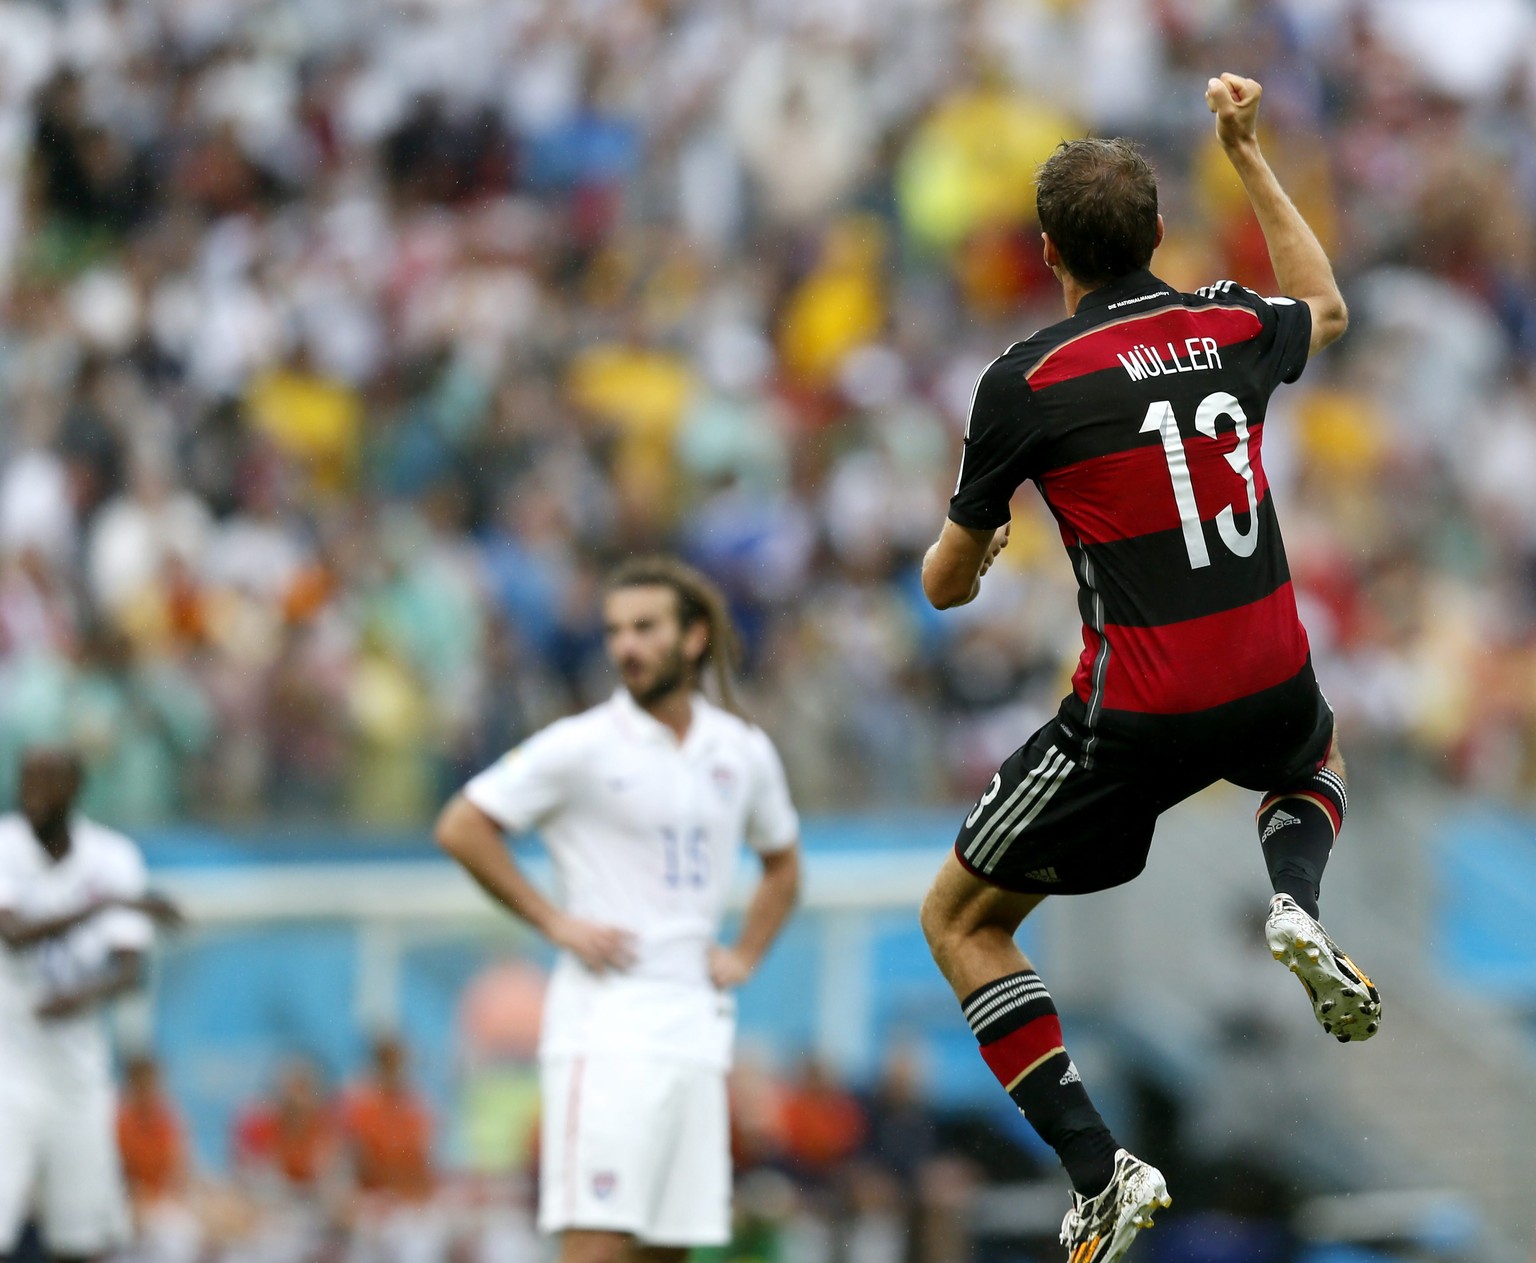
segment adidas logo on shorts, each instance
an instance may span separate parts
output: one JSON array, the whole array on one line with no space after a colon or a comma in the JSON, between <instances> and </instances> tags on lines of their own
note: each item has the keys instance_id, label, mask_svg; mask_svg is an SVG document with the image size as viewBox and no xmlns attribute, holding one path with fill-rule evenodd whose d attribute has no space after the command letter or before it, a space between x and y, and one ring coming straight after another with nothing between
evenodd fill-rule
<instances>
[{"instance_id":1,"label":"adidas logo on shorts","mask_svg":"<svg viewBox=\"0 0 1536 1263\"><path fill-rule=\"evenodd\" d=\"M1272 835L1287 826L1300 823L1298 818L1282 810L1276 812L1262 834L1260 840L1261 844L1269 840Z\"/></svg>"},{"instance_id":2,"label":"adidas logo on shorts","mask_svg":"<svg viewBox=\"0 0 1536 1263\"><path fill-rule=\"evenodd\" d=\"M1081 1076L1074 1062L1069 1061L1069 1065L1065 1074L1059 1079L1059 1086L1065 1086L1072 1083L1081 1083Z\"/></svg>"}]
</instances>

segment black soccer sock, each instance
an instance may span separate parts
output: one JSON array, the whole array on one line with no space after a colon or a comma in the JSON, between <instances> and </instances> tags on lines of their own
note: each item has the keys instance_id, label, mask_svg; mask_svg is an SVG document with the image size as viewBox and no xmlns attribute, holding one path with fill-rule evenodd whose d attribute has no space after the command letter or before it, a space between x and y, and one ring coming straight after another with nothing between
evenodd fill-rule
<instances>
[{"instance_id":1,"label":"black soccer sock","mask_svg":"<svg viewBox=\"0 0 1536 1263\"><path fill-rule=\"evenodd\" d=\"M1320 881L1347 810L1347 794L1343 778L1326 767L1305 780L1266 796L1256 816L1262 847L1274 891L1291 896L1311 917L1319 917Z\"/></svg>"},{"instance_id":2,"label":"black soccer sock","mask_svg":"<svg viewBox=\"0 0 1536 1263\"><path fill-rule=\"evenodd\" d=\"M1117 1143L1090 1100L1075 1067L1064 1047L1056 1009L1042 982L1032 969L1005 976L976 990L962 1002L963 1011L979 1043L982 1056L1009 1095L1041 1138L1056 1152L1077 1192L1090 1198L1104 1189L1112 1179Z\"/></svg>"}]
</instances>

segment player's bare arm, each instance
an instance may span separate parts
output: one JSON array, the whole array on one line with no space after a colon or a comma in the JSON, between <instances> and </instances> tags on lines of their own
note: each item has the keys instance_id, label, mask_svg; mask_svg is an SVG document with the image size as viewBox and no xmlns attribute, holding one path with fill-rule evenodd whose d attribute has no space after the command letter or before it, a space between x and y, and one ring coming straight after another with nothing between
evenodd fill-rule
<instances>
[{"instance_id":1,"label":"player's bare arm","mask_svg":"<svg viewBox=\"0 0 1536 1263\"><path fill-rule=\"evenodd\" d=\"M979 594L981 580L1008 542L1009 524L993 530L980 530L962 526L951 520L946 520L939 537L925 555L922 567L922 582L925 596L936 609L945 609L967 604Z\"/></svg>"},{"instance_id":2,"label":"player's bare arm","mask_svg":"<svg viewBox=\"0 0 1536 1263\"><path fill-rule=\"evenodd\" d=\"M593 971L622 970L634 962L631 936L621 929L573 918L543 896L525 875L508 850L499 825L461 794L447 804L436 823L434 835L440 847L462 865L488 895L562 949L570 951Z\"/></svg>"},{"instance_id":3,"label":"player's bare arm","mask_svg":"<svg viewBox=\"0 0 1536 1263\"><path fill-rule=\"evenodd\" d=\"M186 917L178 904L160 892L148 891L142 895L117 899L115 906L147 915L161 928L174 930L186 924Z\"/></svg>"},{"instance_id":4,"label":"player's bare arm","mask_svg":"<svg viewBox=\"0 0 1536 1263\"><path fill-rule=\"evenodd\" d=\"M797 902L801 878L800 848L796 845L762 856L762 875L747 909L737 941L732 946L719 945L711 950L709 962L711 980L716 987L727 989L742 985L750 979L787 920Z\"/></svg>"},{"instance_id":5,"label":"player's bare arm","mask_svg":"<svg viewBox=\"0 0 1536 1263\"><path fill-rule=\"evenodd\" d=\"M1312 312L1310 351L1314 353L1341 337L1348 325L1348 313L1324 248L1284 190L1260 150L1256 128L1262 88L1258 82L1229 72L1209 81L1206 96L1208 106L1215 115L1218 139L1242 182L1266 241L1280 292L1306 303Z\"/></svg>"},{"instance_id":6,"label":"player's bare arm","mask_svg":"<svg viewBox=\"0 0 1536 1263\"><path fill-rule=\"evenodd\" d=\"M45 941L63 936L103 911L113 908L120 908L144 913L166 928L174 928L183 923L184 918L175 904L164 896L153 892L138 896L106 896L91 901L71 912L52 917L29 919L11 909L0 909L0 943L12 950L21 950Z\"/></svg>"},{"instance_id":7,"label":"player's bare arm","mask_svg":"<svg viewBox=\"0 0 1536 1263\"><path fill-rule=\"evenodd\" d=\"M110 899L97 899L71 912L57 916L32 920L11 909L0 909L0 943L12 950L21 950L64 935L110 906Z\"/></svg>"},{"instance_id":8,"label":"player's bare arm","mask_svg":"<svg viewBox=\"0 0 1536 1263\"><path fill-rule=\"evenodd\" d=\"M90 980L78 986L48 996L37 1006L36 1015L42 1020L57 1020L83 1014L139 989L144 985L147 975L145 955L141 952L121 950L112 953L105 967Z\"/></svg>"}]
</instances>

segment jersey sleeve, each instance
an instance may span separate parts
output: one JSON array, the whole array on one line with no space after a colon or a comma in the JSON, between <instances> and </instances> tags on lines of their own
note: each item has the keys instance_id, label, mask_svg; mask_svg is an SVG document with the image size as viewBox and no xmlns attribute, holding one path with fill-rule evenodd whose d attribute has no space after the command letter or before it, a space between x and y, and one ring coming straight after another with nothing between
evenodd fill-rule
<instances>
[{"instance_id":1,"label":"jersey sleeve","mask_svg":"<svg viewBox=\"0 0 1536 1263\"><path fill-rule=\"evenodd\" d=\"M947 517L962 527L979 530L996 529L1010 521L1010 500L1019 486L1036 472L1031 468L1034 402L1030 386L1006 355L989 366L977 383L966 428L960 470Z\"/></svg>"},{"instance_id":2,"label":"jersey sleeve","mask_svg":"<svg viewBox=\"0 0 1536 1263\"><path fill-rule=\"evenodd\" d=\"M147 914L136 909L109 907L94 917L92 925L93 932L109 951L145 952L153 945L155 934L153 921ZM147 871L142 857L136 846L125 838L114 848L110 869L102 875L111 895L124 898L141 898L148 889Z\"/></svg>"},{"instance_id":3,"label":"jersey sleeve","mask_svg":"<svg viewBox=\"0 0 1536 1263\"><path fill-rule=\"evenodd\" d=\"M1305 302L1285 296L1266 297L1233 282L1225 281L1203 289L1201 293L1223 300L1236 300L1257 313L1263 325L1263 338L1260 363L1267 372L1268 386L1293 383L1299 379L1308 361L1312 326L1311 309Z\"/></svg>"},{"instance_id":4,"label":"jersey sleeve","mask_svg":"<svg viewBox=\"0 0 1536 1263\"><path fill-rule=\"evenodd\" d=\"M512 834L533 829L555 812L568 797L572 760L571 741L562 726L557 724L536 734L469 781L463 789L464 797Z\"/></svg>"},{"instance_id":5,"label":"jersey sleeve","mask_svg":"<svg viewBox=\"0 0 1536 1263\"><path fill-rule=\"evenodd\" d=\"M1286 297L1274 297L1260 300L1274 312L1276 325L1274 358L1277 382L1292 383L1299 379L1309 359L1312 321L1310 308L1307 303Z\"/></svg>"},{"instance_id":6,"label":"jersey sleeve","mask_svg":"<svg viewBox=\"0 0 1536 1263\"><path fill-rule=\"evenodd\" d=\"M758 854L767 855L786 850L797 842L799 835L799 818L790 796L781 760L768 737L758 729L750 735L754 771L752 794L747 818L746 841Z\"/></svg>"}]
</instances>

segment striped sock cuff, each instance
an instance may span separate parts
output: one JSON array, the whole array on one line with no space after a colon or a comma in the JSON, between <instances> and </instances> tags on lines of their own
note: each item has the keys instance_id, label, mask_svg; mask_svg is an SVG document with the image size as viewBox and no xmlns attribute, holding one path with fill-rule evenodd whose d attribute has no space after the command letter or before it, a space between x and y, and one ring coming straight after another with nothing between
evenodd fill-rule
<instances>
[{"instance_id":1,"label":"striped sock cuff","mask_svg":"<svg viewBox=\"0 0 1536 1263\"><path fill-rule=\"evenodd\" d=\"M1335 838L1341 829L1347 810L1347 789L1341 776L1327 768L1323 768L1305 780L1271 793L1264 798L1257 814L1262 824L1264 816L1278 804L1288 799L1310 801L1319 807L1327 817Z\"/></svg>"},{"instance_id":2,"label":"striped sock cuff","mask_svg":"<svg viewBox=\"0 0 1536 1263\"><path fill-rule=\"evenodd\" d=\"M961 1004L964 1015L979 1043L985 1045L994 1042L1039 1017L1056 1014L1054 1004L1042 981L1033 970L1025 970L999 979L971 993Z\"/></svg>"},{"instance_id":3,"label":"striped sock cuff","mask_svg":"<svg viewBox=\"0 0 1536 1263\"><path fill-rule=\"evenodd\" d=\"M1332 795L1336 800L1341 822L1347 811L1347 788L1342 777L1325 766L1315 774L1314 779L1319 789L1332 791Z\"/></svg>"}]
</instances>

